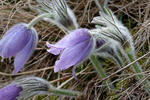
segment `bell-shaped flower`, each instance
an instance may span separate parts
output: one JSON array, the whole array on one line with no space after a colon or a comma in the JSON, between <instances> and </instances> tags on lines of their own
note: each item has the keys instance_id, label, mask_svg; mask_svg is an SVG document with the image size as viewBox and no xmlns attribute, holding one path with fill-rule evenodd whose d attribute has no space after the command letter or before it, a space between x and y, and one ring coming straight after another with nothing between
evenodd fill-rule
<instances>
[{"instance_id":1,"label":"bell-shaped flower","mask_svg":"<svg viewBox=\"0 0 150 100\"><path fill-rule=\"evenodd\" d=\"M38 38L36 30L33 28L29 29L27 28L27 24L21 23L19 24L17 24L8 30L4 35L0 41L0 56L3 58L8 58L14 56L15 56L14 63L14 72L12 73L16 73L23 68L24 65L31 55L37 44Z\"/></svg>"},{"instance_id":2,"label":"bell-shaped flower","mask_svg":"<svg viewBox=\"0 0 150 100\"><path fill-rule=\"evenodd\" d=\"M30 8L39 13L40 14L49 13L50 15L50 17L48 17L42 18L45 20L56 25L66 32L73 30L78 28L78 24L75 16L73 12L68 5L67 6L66 0L36 0L37 4L36 6L31 5L33 6L31 6L29 2L29 4Z\"/></svg>"},{"instance_id":3,"label":"bell-shaped flower","mask_svg":"<svg viewBox=\"0 0 150 100\"><path fill-rule=\"evenodd\" d=\"M87 58L88 58L88 57L92 52L95 44L94 40L95 41L89 33L87 29L79 29L75 30L67 35L62 39L55 44L49 44L47 41L47 47L51 48L48 51L48 52L53 54L56 55L60 54L59 60L56 61L55 65L54 72L56 72L67 69L72 66L74 66L73 70L73 74L74 76L74 71L77 65L78 65Z\"/></svg>"},{"instance_id":4,"label":"bell-shaped flower","mask_svg":"<svg viewBox=\"0 0 150 100\"><path fill-rule=\"evenodd\" d=\"M19 86L15 84L10 84L5 87L1 89L0 90L0 100L16 100L16 99L19 95L22 90L23 89Z\"/></svg>"}]
</instances>

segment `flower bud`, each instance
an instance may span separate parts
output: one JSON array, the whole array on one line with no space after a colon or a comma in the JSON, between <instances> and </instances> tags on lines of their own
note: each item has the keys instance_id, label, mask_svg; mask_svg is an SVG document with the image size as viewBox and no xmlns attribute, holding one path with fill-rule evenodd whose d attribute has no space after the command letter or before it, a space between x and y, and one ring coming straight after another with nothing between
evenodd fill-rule
<instances>
[{"instance_id":1,"label":"flower bud","mask_svg":"<svg viewBox=\"0 0 150 100\"><path fill-rule=\"evenodd\" d=\"M18 85L18 86L22 87L22 90L17 98L20 100L20 99L24 99L26 100L30 98L31 97L36 96L34 95L47 94L48 96L49 92L49 89L52 87L49 82L43 79L38 77L31 76L29 77L23 77L23 78L21 77L15 80L13 83Z\"/></svg>"},{"instance_id":2,"label":"flower bud","mask_svg":"<svg viewBox=\"0 0 150 100\"><path fill-rule=\"evenodd\" d=\"M44 17L43 19L49 22L55 24L53 25L57 25L60 28L66 32L68 32L78 28L78 24L75 16L73 12L68 5L67 6L66 0L50 0L52 1L48 0L37 0L35 1L39 4L35 6L37 7L35 7L30 5L30 2L29 4L30 8L39 13L40 14L49 13L50 15L50 17Z\"/></svg>"}]
</instances>

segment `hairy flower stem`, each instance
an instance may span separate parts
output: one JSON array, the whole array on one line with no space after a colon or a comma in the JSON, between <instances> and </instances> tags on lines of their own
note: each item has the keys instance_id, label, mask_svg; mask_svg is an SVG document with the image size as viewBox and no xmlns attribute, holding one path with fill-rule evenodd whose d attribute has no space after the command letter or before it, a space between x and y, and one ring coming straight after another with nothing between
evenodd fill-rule
<instances>
[{"instance_id":1,"label":"hairy flower stem","mask_svg":"<svg viewBox=\"0 0 150 100\"><path fill-rule=\"evenodd\" d=\"M52 14L48 13L43 13L45 14L42 14L36 17L28 24L27 28L29 29L33 27L34 25L45 17L52 17Z\"/></svg>"},{"instance_id":2,"label":"hairy flower stem","mask_svg":"<svg viewBox=\"0 0 150 100\"><path fill-rule=\"evenodd\" d=\"M60 89L53 87L49 89L49 92L54 94L59 95L67 96L76 97L81 95L81 93L77 91L75 91L64 89Z\"/></svg>"},{"instance_id":3,"label":"hairy flower stem","mask_svg":"<svg viewBox=\"0 0 150 100\"><path fill-rule=\"evenodd\" d=\"M101 66L100 64L94 55L93 54L90 58L91 61L94 66L95 69L98 73L101 78L103 78L107 77L107 76L104 70Z\"/></svg>"},{"instance_id":4,"label":"hairy flower stem","mask_svg":"<svg viewBox=\"0 0 150 100\"><path fill-rule=\"evenodd\" d=\"M120 55L116 54L112 56L114 57L113 58L114 60L120 68L122 68L124 64L122 58L121 59Z\"/></svg>"},{"instance_id":5,"label":"hairy flower stem","mask_svg":"<svg viewBox=\"0 0 150 100\"><path fill-rule=\"evenodd\" d=\"M107 75L102 67L102 66L94 55L93 54L90 58L91 61L95 69L99 75L100 79L101 77L102 79L107 77ZM103 82L105 83L103 84L107 85L108 81L107 80ZM114 86L112 85L109 87L114 88Z\"/></svg>"},{"instance_id":6,"label":"hairy flower stem","mask_svg":"<svg viewBox=\"0 0 150 100\"><path fill-rule=\"evenodd\" d=\"M128 61L130 63L136 60L136 56L134 52L130 49L129 49L125 51L127 55L126 54L126 58ZM137 62L132 65L133 67L133 69L135 73L139 73L143 72L141 67L139 63ZM146 93L150 94L150 82L147 80L146 79L143 83L144 85L144 89L148 92ZM144 79L146 76L143 74L138 74L137 77L138 80Z\"/></svg>"}]
</instances>

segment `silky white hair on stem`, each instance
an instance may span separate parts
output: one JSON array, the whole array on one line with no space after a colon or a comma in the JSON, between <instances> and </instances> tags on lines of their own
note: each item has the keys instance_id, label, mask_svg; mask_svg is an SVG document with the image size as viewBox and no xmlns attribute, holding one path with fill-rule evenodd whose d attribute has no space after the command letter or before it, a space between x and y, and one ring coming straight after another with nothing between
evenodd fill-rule
<instances>
[{"instance_id":1,"label":"silky white hair on stem","mask_svg":"<svg viewBox=\"0 0 150 100\"><path fill-rule=\"evenodd\" d=\"M32 1L28 0L29 7L34 11L38 13L39 14L48 13L52 16L46 17L44 17L43 20L47 21L55 25L56 25L66 33L68 33L73 30L78 28L79 27L75 16L72 10L70 9L65 0L36 0L37 4L38 5L33 6L32 7L31 2Z\"/></svg>"}]
</instances>

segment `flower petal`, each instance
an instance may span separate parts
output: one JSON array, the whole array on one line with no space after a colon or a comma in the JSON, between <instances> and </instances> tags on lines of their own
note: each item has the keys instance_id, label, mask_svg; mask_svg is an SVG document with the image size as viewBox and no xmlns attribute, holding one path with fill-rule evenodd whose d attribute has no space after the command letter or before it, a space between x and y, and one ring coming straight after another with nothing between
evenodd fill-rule
<instances>
[{"instance_id":1,"label":"flower petal","mask_svg":"<svg viewBox=\"0 0 150 100\"><path fill-rule=\"evenodd\" d=\"M12 38L10 37L15 34L13 34L17 29L18 31L20 27L17 26L19 25L16 25L14 26L7 31L3 36L3 37L0 41L0 53L1 53L4 47L3 47L5 43L10 39L8 38Z\"/></svg>"},{"instance_id":2,"label":"flower petal","mask_svg":"<svg viewBox=\"0 0 150 100\"><path fill-rule=\"evenodd\" d=\"M31 30L29 29L27 29L26 24L20 23L22 24L18 24L12 27L0 41L0 56L7 58L13 56L15 56L19 51L23 49L26 44L28 43L30 36Z\"/></svg>"},{"instance_id":3,"label":"flower petal","mask_svg":"<svg viewBox=\"0 0 150 100\"><path fill-rule=\"evenodd\" d=\"M8 85L5 87L1 89L0 90L0 100L16 100L16 97L20 95L19 94L22 90L22 88L14 84L9 84L11 85Z\"/></svg>"},{"instance_id":4,"label":"flower petal","mask_svg":"<svg viewBox=\"0 0 150 100\"><path fill-rule=\"evenodd\" d=\"M24 65L31 55L35 48L36 48L38 39L37 33L35 30L30 34L32 34L30 39L26 46L16 55L14 62L14 66L15 68L13 73L15 74L16 73L24 67Z\"/></svg>"},{"instance_id":5,"label":"flower petal","mask_svg":"<svg viewBox=\"0 0 150 100\"><path fill-rule=\"evenodd\" d=\"M67 35L62 39L55 44L56 45L47 44L47 46L51 49L48 50L50 53L58 55L60 53L63 48L68 48L73 46L77 44L82 42L83 41L87 40L91 38L90 34L89 34L87 29L78 29L74 31ZM60 49L61 47L62 49Z\"/></svg>"},{"instance_id":6,"label":"flower petal","mask_svg":"<svg viewBox=\"0 0 150 100\"><path fill-rule=\"evenodd\" d=\"M49 44L47 41L46 43L47 47L51 48L53 49L49 49L47 50L48 52L53 54L56 55L60 54L60 52L65 48L61 48L56 46L52 44Z\"/></svg>"},{"instance_id":7,"label":"flower petal","mask_svg":"<svg viewBox=\"0 0 150 100\"><path fill-rule=\"evenodd\" d=\"M86 59L92 50L93 46L93 40L92 38L90 39L85 41L78 44L73 47L65 49L60 56L60 59L57 61L56 62L54 70L54 72L58 72L60 70L64 70L72 66L75 66L82 62L85 58Z\"/></svg>"}]
</instances>

